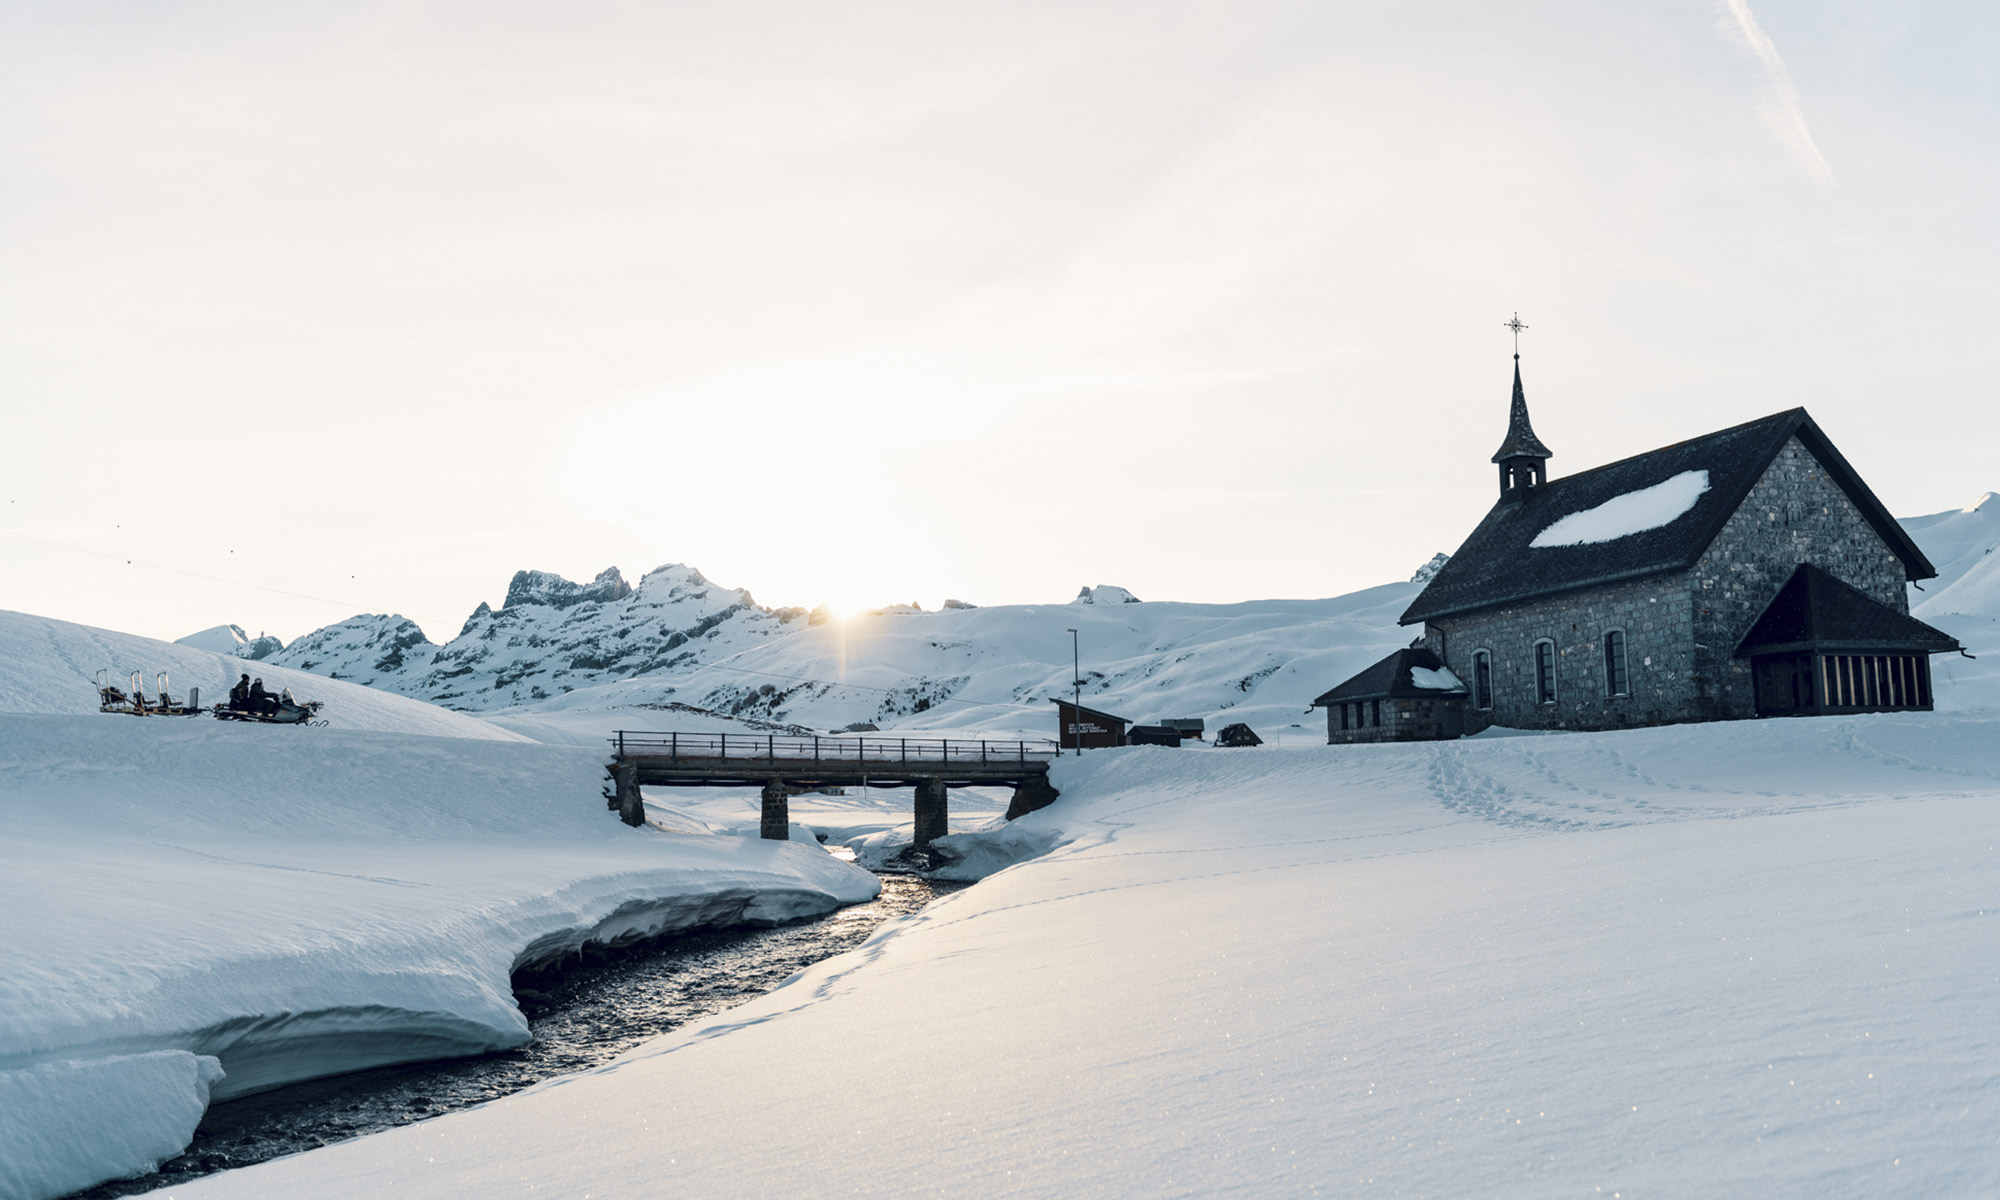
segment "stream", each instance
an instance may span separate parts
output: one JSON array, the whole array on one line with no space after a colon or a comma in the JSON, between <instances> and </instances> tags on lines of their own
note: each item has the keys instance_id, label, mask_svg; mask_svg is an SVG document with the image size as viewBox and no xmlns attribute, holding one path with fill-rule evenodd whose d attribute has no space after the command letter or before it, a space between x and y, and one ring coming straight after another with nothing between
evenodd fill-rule
<instances>
[{"instance_id":1,"label":"stream","mask_svg":"<svg viewBox=\"0 0 2000 1200\"><path fill-rule=\"evenodd\" d=\"M553 969L515 974L512 984L534 1040L519 1049L479 1056L398 1065L308 1081L211 1106L185 1152L144 1176L101 1184L73 1195L67 1200L107 1200L180 1183L477 1105L555 1077L594 1068L663 1033L768 992L806 966L861 944L886 920L917 911L934 898L968 886L907 875L883 875L880 897L811 920L773 927L712 930L672 935L610 951L592 950Z\"/></svg>"}]
</instances>

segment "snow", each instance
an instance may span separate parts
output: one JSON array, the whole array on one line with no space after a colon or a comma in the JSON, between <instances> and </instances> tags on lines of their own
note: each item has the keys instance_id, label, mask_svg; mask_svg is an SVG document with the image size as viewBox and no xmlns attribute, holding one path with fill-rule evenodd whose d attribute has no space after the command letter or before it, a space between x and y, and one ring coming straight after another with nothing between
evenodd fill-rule
<instances>
[{"instance_id":1,"label":"snow","mask_svg":"<svg viewBox=\"0 0 2000 1200\"><path fill-rule=\"evenodd\" d=\"M1666 526L1691 510L1700 496L1709 490L1709 476L1706 470L1685 471L1653 486L1616 496L1594 507L1561 518L1542 530L1530 543L1531 549L1603 543Z\"/></svg>"},{"instance_id":2,"label":"snow","mask_svg":"<svg viewBox=\"0 0 2000 1200\"><path fill-rule=\"evenodd\" d=\"M216 1058L175 1050L74 1061L51 1062L0 1073L0 1196L9 1199L58 1195L93 1185L101 1180L143 1173L186 1146L207 1106L210 1087L223 1074Z\"/></svg>"},{"instance_id":3,"label":"snow","mask_svg":"<svg viewBox=\"0 0 2000 1200\"><path fill-rule=\"evenodd\" d=\"M224 655L234 656L249 644L248 636L241 627L233 624L223 624L175 640L175 645L183 645Z\"/></svg>"},{"instance_id":4,"label":"snow","mask_svg":"<svg viewBox=\"0 0 2000 1200\"><path fill-rule=\"evenodd\" d=\"M1434 690L1465 690L1465 684L1447 666L1434 669L1419 667L1411 667L1412 682L1415 687Z\"/></svg>"},{"instance_id":5,"label":"snow","mask_svg":"<svg viewBox=\"0 0 2000 1200\"><path fill-rule=\"evenodd\" d=\"M261 678L272 691L290 687L299 698L324 701L321 717L339 729L388 731L489 740L520 740L520 736L478 719L415 700L265 663L255 664L179 643L169 643L53 619L0 610L0 713L98 713L95 673L107 668L115 685L124 688L131 671L140 670L150 695L158 672L169 672L173 698L184 701L190 687L198 687L205 705L222 701L242 672ZM264 728L264 734L281 737L313 737L319 734L297 729ZM170 719L103 716L102 720L134 722ZM214 724L206 718L183 718Z\"/></svg>"},{"instance_id":6,"label":"snow","mask_svg":"<svg viewBox=\"0 0 2000 1200\"><path fill-rule=\"evenodd\" d=\"M912 1195L945 1189L988 1196L1291 1195L1987 1195L2000 1189L1992 947L2000 931L2000 773L1993 715L1893 714L1382 746L1100 751L1060 763L1061 801L992 835L953 835L1004 868L758 999L598 1070L440 1119L176 1187L178 1198L341 1197Z\"/></svg>"},{"instance_id":7,"label":"snow","mask_svg":"<svg viewBox=\"0 0 2000 1200\"><path fill-rule=\"evenodd\" d=\"M1949 588L1977 564L1990 559L1996 545L2000 545L2000 503L1993 492L1986 492L1971 504L1960 509L1900 520L1900 524L1917 542L1938 572L1937 578L1922 582L1923 591L1912 593L1911 603L1917 605Z\"/></svg>"},{"instance_id":8,"label":"snow","mask_svg":"<svg viewBox=\"0 0 2000 1200\"><path fill-rule=\"evenodd\" d=\"M531 736L600 739L616 728L736 728L711 723L738 721L750 729L798 727L826 733L864 721L916 735L1049 739L1055 731L1050 698L1071 694L1071 627L1080 630L1085 704L1144 722L1165 718L1205 718L1212 725L1245 720L1268 737L1293 726L1306 727L1301 714L1311 698L1410 641L1394 620L1422 588L1394 583L1331 599L1250 601L1236 604L999 605L899 615L867 615L815 626L796 623L785 632L718 647L681 668L591 685L534 704L488 710L491 720Z\"/></svg>"},{"instance_id":9,"label":"snow","mask_svg":"<svg viewBox=\"0 0 2000 1200\"><path fill-rule=\"evenodd\" d=\"M0 613L0 709L0 786L0 1113L0 1197L46 1197L148 1166L179 1151L208 1101L336 1071L518 1046L528 1034L508 984L515 965L557 957L578 947L702 925L792 919L872 897L877 880L812 844L625 828L604 806L604 749L538 745L480 719L301 673L265 668L265 681L326 700L333 728L274 727L97 713L88 675L98 664L172 670L176 684L223 685L239 662L198 650L20 614ZM88 1114L90 1136L73 1136L78 1114Z\"/></svg>"},{"instance_id":10,"label":"snow","mask_svg":"<svg viewBox=\"0 0 2000 1200\"><path fill-rule=\"evenodd\" d=\"M1127 604L1140 603L1139 598L1127 589L1113 585L1100 584L1095 587L1084 586L1072 603L1081 605Z\"/></svg>"}]
</instances>

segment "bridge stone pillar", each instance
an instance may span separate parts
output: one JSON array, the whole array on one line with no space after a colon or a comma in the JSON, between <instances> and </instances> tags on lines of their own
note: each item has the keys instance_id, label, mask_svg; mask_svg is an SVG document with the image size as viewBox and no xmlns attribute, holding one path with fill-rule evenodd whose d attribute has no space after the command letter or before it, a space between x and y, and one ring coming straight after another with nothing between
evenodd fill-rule
<instances>
[{"instance_id":1,"label":"bridge stone pillar","mask_svg":"<svg viewBox=\"0 0 2000 1200\"><path fill-rule=\"evenodd\" d=\"M638 769L636 764L626 762L617 764L614 768L614 776L616 783L615 805L623 822L632 827L642 826L646 820L643 800L637 779Z\"/></svg>"},{"instance_id":2,"label":"bridge stone pillar","mask_svg":"<svg viewBox=\"0 0 2000 1200\"><path fill-rule=\"evenodd\" d=\"M762 792L761 837L770 840L788 840L789 834L788 798L786 790L781 780L773 778L766 783Z\"/></svg>"},{"instance_id":3,"label":"bridge stone pillar","mask_svg":"<svg viewBox=\"0 0 2000 1200\"><path fill-rule=\"evenodd\" d=\"M913 844L919 849L927 847L932 840L948 835L948 790L942 779L925 779L916 787L915 798Z\"/></svg>"},{"instance_id":4,"label":"bridge stone pillar","mask_svg":"<svg viewBox=\"0 0 2000 1200\"><path fill-rule=\"evenodd\" d=\"M1059 796L1058 790L1050 783L1045 775L1035 774L1027 777L1018 783L1004 818L1009 821L1052 804Z\"/></svg>"}]
</instances>

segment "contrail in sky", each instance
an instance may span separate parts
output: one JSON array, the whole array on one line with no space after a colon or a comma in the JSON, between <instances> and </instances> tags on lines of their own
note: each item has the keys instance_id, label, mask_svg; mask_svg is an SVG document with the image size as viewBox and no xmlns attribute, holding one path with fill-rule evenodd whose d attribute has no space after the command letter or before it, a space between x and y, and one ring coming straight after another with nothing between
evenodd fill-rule
<instances>
[{"instance_id":1,"label":"contrail in sky","mask_svg":"<svg viewBox=\"0 0 2000 1200\"><path fill-rule=\"evenodd\" d=\"M1720 4L1734 20L1736 28L1764 69L1771 92L1760 107L1764 121L1797 163L1824 187L1831 188L1836 185L1831 170L1812 138L1797 94L1788 71L1775 46L1759 25L1746 0L1719 0Z\"/></svg>"}]
</instances>

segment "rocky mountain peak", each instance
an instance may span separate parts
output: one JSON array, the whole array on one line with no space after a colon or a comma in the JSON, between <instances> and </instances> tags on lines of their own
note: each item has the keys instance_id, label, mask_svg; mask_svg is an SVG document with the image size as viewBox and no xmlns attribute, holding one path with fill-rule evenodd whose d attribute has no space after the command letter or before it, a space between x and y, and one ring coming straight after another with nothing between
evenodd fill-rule
<instances>
[{"instance_id":1,"label":"rocky mountain peak","mask_svg":"<svg viewBox=\"0 0 2000 1200\"><path fill-rule=\"evenodd\" d=\"M590 602L604 603L623 599L631 594L633 589L614 565L599 573L590 584L577 584L553 573L533 570L518 571L511 580L502 608L510 609L525 605L540 605L560 609Z\"/></svg>"},{"instance_id":2,"label":"rocky mountain peak","mask_svg":"<svg viewBox=\"0 0 2000 1200\"><path fill-rule=\"evenodd\" d=\"M1127 589L1113 585L1099 585L1094 587L1084 586L1072 604L1111 604L1140 603L1139 598Z\"/></svg>"}]
</instances>

